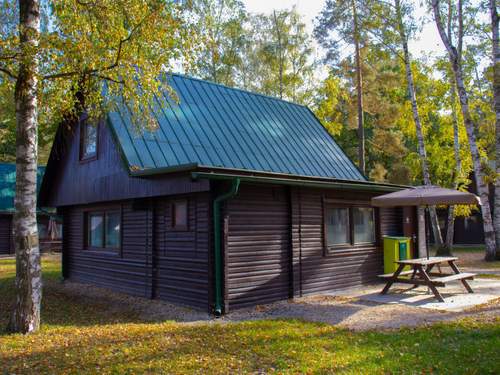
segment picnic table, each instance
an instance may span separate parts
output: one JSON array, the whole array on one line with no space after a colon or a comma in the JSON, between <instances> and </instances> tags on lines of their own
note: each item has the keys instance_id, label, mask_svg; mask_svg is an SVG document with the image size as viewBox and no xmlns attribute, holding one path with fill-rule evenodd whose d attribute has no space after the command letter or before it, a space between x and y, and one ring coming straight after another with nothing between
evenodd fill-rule
<instances>
[{"instance_id":1,"label":"picnic table","mask_svg":"<svg viewBox=\"0 0 500 375\"><path fill-rule=\"evenodd\" d=\"M455 262L459 259L455 257L431 257L417 259L401 260L396 262L399 266L394 273L379 275L382 278L387 279L387 283L380 294L386 294L394 283L412 284L415 288L420 285L426 286L431 290L438 301L443 302L445 301L436 287L445 287L447 282L456 281L460 281L469 293L474 293L467 281L473 279L476 274L470 273L461 273ZM441 272L441 265L448 265L454 273L448 274ZM432 272L436 265L439 272ZM412 269L404 270L408 265Z\"/></svg>"}]
</instances>

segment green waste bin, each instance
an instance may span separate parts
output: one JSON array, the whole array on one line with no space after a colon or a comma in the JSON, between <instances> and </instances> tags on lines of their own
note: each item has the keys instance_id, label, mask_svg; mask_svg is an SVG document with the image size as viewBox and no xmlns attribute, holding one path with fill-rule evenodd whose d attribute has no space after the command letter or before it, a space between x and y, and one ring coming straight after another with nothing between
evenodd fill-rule
<instances>
[{"instance_id":1,"label":"green waste bin","mask_svg":"<svg viewBox=\"0 0 500 375\"><path fill-rule=\"evenodd\" d=\"M395 272L398 266L395 262L401 260L411 259L412 257L410 246L410 238L406 237L384 236L383 238L384 250L384 273L391 273Z\"/></svg>"}]
</instances>

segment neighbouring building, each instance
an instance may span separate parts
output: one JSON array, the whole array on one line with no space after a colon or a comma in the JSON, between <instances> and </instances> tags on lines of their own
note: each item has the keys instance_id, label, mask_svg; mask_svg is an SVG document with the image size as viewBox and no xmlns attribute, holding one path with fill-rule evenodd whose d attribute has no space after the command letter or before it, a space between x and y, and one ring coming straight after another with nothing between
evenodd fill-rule
<instances>
[{"instance_id":1,"label":"neighbouring building","mask_svg":"<svg viewBox=\"0 0 500 375\"><path fill-rule=\"evenodd\" d=\"M92 122L84 116L76 124L65 124L59 128L47 167L40 195L43 205L56 207L63 220L63 277L143 297L156 298L207 310L219 314L232 309L355 286L374 281L383 268L381 237L386 234L414 234L415 213L412 209L376 209L370 206L370 197L399 189L396 185L369 183L308 108L278 99L174 74L167 78L180 99L176 103L166 95L156 98L152 108L156 117L157 129L140 131L133 125L128 107L121 103L101 121Z\"/></svg>"},{"instance_id":2,"label":"neighbouring building","mask_svg":"<svg viewBox=\"0 0 500 375\"><path fill-rule=\"evenodd\" d=\"M12 222L14 211L14 205L16 170L15 164L4 163L0 163L0 256L14 254L14 249L12 227ZM55 215L54 209L48 209L38 208L37 215L40 249L42 251L59 251L61 247L62 229L61 222ZM44 173L45 167L38 167L38 182L39 186Z\"/></svg>"}]
</instances>

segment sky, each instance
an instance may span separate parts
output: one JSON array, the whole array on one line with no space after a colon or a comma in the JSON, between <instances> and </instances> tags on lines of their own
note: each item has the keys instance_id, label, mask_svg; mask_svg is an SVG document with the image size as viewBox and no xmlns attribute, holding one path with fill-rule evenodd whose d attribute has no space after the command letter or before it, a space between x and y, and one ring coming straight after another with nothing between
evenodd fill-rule
<instances>
[{"instance_id":1,"label":"sky","mask_svg":"<svg viewBox=\"0 0 500 375\"><path fill-rule=\"evenodd\" d=\"M248 11L253 12L266 13L270 13L275 9L280 9L289 8L295 5L299 13L302 14L308 26L310 32L312 32L314 19L320 12L324 4L325 0L243 0L246 6ZM409 46L411 53L419 57L425 54L440 55L445 52L435 25L433 22L427 22L420 34L420 39L415 41L410 41ZM431 20L425 9L418 6L418 0L414 0L416 3L416 17L427 16L428 20Z\"/></svg>"}]
</instances>

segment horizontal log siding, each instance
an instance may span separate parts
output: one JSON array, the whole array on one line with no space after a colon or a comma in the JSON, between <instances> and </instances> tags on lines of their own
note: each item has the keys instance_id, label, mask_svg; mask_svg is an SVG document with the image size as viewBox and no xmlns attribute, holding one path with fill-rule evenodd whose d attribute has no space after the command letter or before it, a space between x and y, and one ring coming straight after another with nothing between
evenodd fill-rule
<instances>
[{"instance_id":1,"label":"horizontal log siding","mask_svg":"<svg viewBox=\"0 0 500 375\"><path fill-rule=\"evenodd\" d=\"M380 246L366 246L349 248L326 254L324 250L323 232L324 228L323 215L323 199L343 199L353 201L363 201L368 202L372 195L367 193L353 193L294 188L291 194L292 220L293 272L294 297L304 295L332 291L375 281L377 274L381 273L383 266L383 254ZM398 230L397 214L391 209L380 212L381 234Z\"/></svg>"},{"instance_id":2,"label":"horizontal log siding","mask_svg":"<svg viewBox=\"0 0 500 375\"><path fill-rule=\"evenodd\" d=\"M150 271L147 265L147 245L151 238L151 216L147 210L133 210L131 202L122 202L122 246L121 253L111 254L95 251L91 251L84 248L84 207L69 207L64 210L64 226L65 263L67 267L65 274L70 280L89 283L117 291L139 296L147 297L151 296Z\"/></svg>"},{"instance_id":3,"label":"horizontal log siding","mask_svg":"<svg viewBox=\"0 0 500 375\"><path fill-rule=\"evenodd\" d=\"M187 173L162 175L148 178L131 177L123 161L121 153L109 128L105 122L101 122L98 129L98 136L97 159L86 162L80 161L80 130L78 126L72 131L59 129L40 193L40 203L47 207L54 207L71 206L94 203L152 197L189 193L209 190L209 182L205 180L193 181Z\"/></svg>"},{"instance_id":4,"label":"horizontal log siding","mask_svg":"<svg viewBox=\"0 0 500 375\"><path fill-rule=\"evenodd\" d=\"M381 234L384 235L399 236L403 235L403 210L400 206L395 208L379 208L380 216L380 226Z\"/></svg>"},{"instance_id":5,"label":"horizontal log siding","mask_svg":"<svg viewBox=\"0 0 500 375\"><path fill-rule=\"evenodd\" d=\"M270 302L289 298L290 289L290 227L289 204L287 190L282 187L243 185L236 197L229 200L225 207L224 214L228 222L227 233L225 237L225 299L230 309Z\"/></svg>"},{"instance_id":6,"label":"horizontal log siding","mask_svg":"<svg viewBox=\"0 0 500 375\"><path fill-rule=\"evenodd\" d=\"M12 215L0 215L0 255L6 255L12 253L11 249L12 241L11 232L12 230L11 225L11 221Z\"/></svg>"},{"instance_id":7,"label":"horizontal log siding","mask_svg":"<svg viewBox=\"0 0 500 375\"><path fill-rule=\"evenodd\" d=\"M155 282L156 298L186 305L197 307L209 310L209 289L211 285L209 281L210 215L210 199L208 194L198 194L184 197L188 200L188 214L189 218L188 229L183 231L177 231L171 228L171 211L172 201L182 197L178 197L174 199L162 198L155 201L155 243L156 263Z\"/></svg>"}]
</instances>

